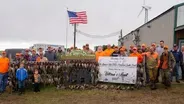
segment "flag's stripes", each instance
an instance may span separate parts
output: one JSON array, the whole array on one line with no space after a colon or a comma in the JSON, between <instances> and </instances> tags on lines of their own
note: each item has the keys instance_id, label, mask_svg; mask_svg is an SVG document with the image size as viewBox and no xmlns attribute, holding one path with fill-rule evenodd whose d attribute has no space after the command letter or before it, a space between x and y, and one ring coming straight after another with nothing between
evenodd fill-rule
<instances>
[{"instance_id":1,"label":"flag's stripes","mask_svg":"<svg viewBox=\"0 0 184 104\"><path fill-rule=\"evenodd\" d=\"M71 12L67 11L70 13L73 13L74 15L75 16L71 15L73 16L68 18L70 18L70 24L76 24L80 23L83 24L87 24L87 18L86 11L78 12Z\"/></svg>"}]
</instances>

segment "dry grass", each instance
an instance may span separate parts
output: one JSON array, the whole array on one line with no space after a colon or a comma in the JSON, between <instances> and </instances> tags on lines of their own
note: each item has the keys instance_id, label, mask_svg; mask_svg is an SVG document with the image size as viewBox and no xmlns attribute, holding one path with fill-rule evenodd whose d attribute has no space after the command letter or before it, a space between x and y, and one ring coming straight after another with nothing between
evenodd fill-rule
<instances>
[{"instance_id":1,"label":"dry grass","mask_svg":"<svg viewBox=\"0 0 184 104\"><path fill-rule=\"evenodd\" d=\"M106 90L108 91L102 90L85 90L81 91L61 90L56 90L56 89L52 87L52 88L43 89L41 92L36 94L32 92L26 92L26 94L21 96L19 96L16 94L11 95L7 94L0 95L0 104L103 104L101 103L108 104L184 104L184 84L180 84L176 85L173 85L171 89L165 90L162 85L159 85L159 89L151 92L149 88L143 88L140 90L128 91Z\"/></svg>"}]
</instances>

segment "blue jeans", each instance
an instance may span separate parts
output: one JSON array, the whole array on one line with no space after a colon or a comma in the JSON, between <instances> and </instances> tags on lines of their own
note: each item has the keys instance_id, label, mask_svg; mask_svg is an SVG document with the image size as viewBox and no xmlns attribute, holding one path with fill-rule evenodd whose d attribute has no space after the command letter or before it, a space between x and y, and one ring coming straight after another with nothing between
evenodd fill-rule
<instances>
[{"instance_id":1,"label":"blue jeans","mask_svg":"<svg viewBox=\"0 0 184 104\"><path fill-rule=\"evenodd\" d=\"M18 85L19 89L24 88L25 88L25 80L21 81L18 80Z\"/></svg>"},{"instance_id":2,"label":"blue jeans","mask_svg":"<svg viewBox=\"0 0 184 104\"><path fill-rule=\"evenodd\" d=\"M171 71L171 80L172 82L173 74L174 73L175 73L176 79L176 81L179 80L179 65L180 67L179 63L176 63L175 67L174 68L172 73Z\"/></svg>"},{"instance_id":3,"label":"blue jeans","mask_svg":"<svg viewBox=\"0 0 184 104\"><path fill-rule=\"evenodd\" d=\"M2 73L4 74L0 73L0 92L4 92L5 91L8 79L8 73Z\"/></svg>"}]
</instances>

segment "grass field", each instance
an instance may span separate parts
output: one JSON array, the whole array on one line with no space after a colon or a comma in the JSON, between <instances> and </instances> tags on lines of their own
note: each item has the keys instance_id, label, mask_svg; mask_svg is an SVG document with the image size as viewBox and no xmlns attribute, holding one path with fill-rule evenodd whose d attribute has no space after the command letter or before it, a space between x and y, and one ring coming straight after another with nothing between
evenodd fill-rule
<instances>
[{"instance_id":1,"label":"grass field","mask_svg":"<svg viewBox=\"0 0 184 104\"><path fill-rule=\"evenodd\" d=\"M161 85L159 85L157 90L153 91L152 91L148 88L143 88L139 90L128 91L124 90L100 90L96 89L92 90L57 90L53 87L48 88L44 89L39 93L34 93L30 91L27 91L25 95L20 96L15 93L11 95L6 93L2 95L0 95L0 104L104 104L154 104L184 104L184 84L174 84L171 89L166 89Z\"/></svg>"}]
</instances>

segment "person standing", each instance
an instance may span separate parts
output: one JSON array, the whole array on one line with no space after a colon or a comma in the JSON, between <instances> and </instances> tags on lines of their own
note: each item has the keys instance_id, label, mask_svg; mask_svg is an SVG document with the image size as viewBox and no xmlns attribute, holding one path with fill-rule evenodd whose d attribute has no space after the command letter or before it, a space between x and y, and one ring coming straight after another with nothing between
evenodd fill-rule
<instances>
[{"instance_id":1,"label":"person standing","mask_svg":"<svg viewBox=\"0 0 184 104\"><path fill-rule=\"evenodd\" d=\"M150 47L150 52L145 53L144 55L146 55L147 59L146 57L147 68L149 73L150 81L150 86L151 90L153 90L158 89L156 87L156 83L157 71L159 64L159 57L157 51L156 53L154 47Z\"/></svg>"},{"instance_id":2,"label":"person standing","mask_svg":"<svg viewBox=\"0 0 184 104\"><path fill-rule=\"evenodd\" d=\"M10 62L8 58L6 56L6 52L4 51L3 50L2 55L0 59L0 94L1 94L5 91L7 82L8 80L8 71Z\"/></svg>"},{"instance_id":3,"label":"person standing","mask_svg":"<svg viewBox=\"0 0 184 104\"><path fill-rule=\"evenodd\" d=\"M168 46L164 46L164 52L161 54L160 59L160 68L161 68L160 72L161 70L162 82L165 86L167 88L171 86L170 77L170 73L172 72L176 62L174 57L172 53L168 51Z\"/></svg>"},{"instance_id":4,"label":"person standing","mask_svg":"<svg viewBox=\"0 0 184 104\"><path fill-rule=\"evenodd\" d=\"M95 53L95 57L97 62L98 62L99 58L100 57L105 55L101 46L100 45Z\"/></svg>"},{"instance_id":5,"label":"person standing","mask_svg":"<svg viewBox=\"0 0 184 104\"><path fill-rule=\"evenodd\" d=\"M19 95L20 95L25 92L25 81L28 77L28 75L27 71L24 67L24 63L20 63L20 67L21 68L17 69L16 74L16 78L18 81Z\"/></svg>"},{"instance_id":6,"label":"person standing","mask_svg":"<svg viewBox=\"0 0 184 104\"><path fill-rule=\"evenodd\" d=\"M37 56L36 62L47 62L49 60L47 58L43 56L43 52L38 53L40 54L38 58Z\"/></svg>"},{"instance_id":7,"label":"person standing","mask_svg":"<svg viewBox=\"0 0 184 104\"><path fill-rule=\"evenodd\" d=\"M30 59L29 50L27 48L25 51L24 57L24 61L30 61Z\"/></svg>"},{"instance_id":8,"label":"person standing","mask_svg":"<svg viewBox=\"0 0 184 104\"><path fill-rule=\"evenodd\" d=\"M160 44L156 49L157 54L158 52L159 58L161 56L164 51L164 41L162 40L161 39Z\"/></svg>"},{"instance_id":9,"label":"person standing","mask_svg":"<svg viewBox=\"0 0 184 104\"><path fill-rule=\"evenodd\" d=\"M106 57L107 56L111 56L111 55L114 51L114 49L112 49L110 43L109 45L108 43L107 48L104 52Z\"/></svg>"},{"instance_id":10,"label":"person standing","mask_svg":"<svg viewBox=\"0 0 184 104\"><path fill-rule=\"evenodd\" d=\"M125 48L121 48L120 51L120 55L118 56L123 57L128 57L128 55L125 50Z\"/></svg>"},{"instance_id":11,"label":"person standing","mask_svg":"<svg viewBox=\"0 0 184 104\"><path fill-rule=\"evenodd\" d=\"M114 52L110 55L113 57L118 57L120 54L118 46L115 46L114 48Z\"/></svg>"},{"instance_id":12,"label":"person standing","mask_svg":"<svg viewBox=\"0 0 184 104\"><path fill-rule=\"evenodd\" d=\"M161 54L164 52L164 41L162 40L161 39L160 44L156 49L157 54L158 53L160 59ZM161 68L158 68L156 81L158 84L159 80L160 72Z\"/></svg>"},{"instance_id":13,"label":"person standing","mask_svg":"<svg viewBox=\"0 0 184 104\"><path fill-rule=\"evenodd\" d=\"M36 50L33 49L32 52L32 54L30 58L30 61L36 61L36 60L38 56L36 53Z\"/></svg>"},{"instance_id":14,"label":"person standing","mask_svg":"<svg viewBox=\"0 0 184 104\"><path fill-rule=\"evenodd\" d=\"M18 62L16 63L20 63L21 58L21 54L20 53L16 53L16 55L13 61Z\"/></svg>"},{"instance_id":15,"label":"person standing","mask_svg":"<svg viewBox=\"0 0 184 104\"><path fill-rule=\"evenodd\" d=\"M38 69L35 69L34 73L32 77L32 81L34 85L34 89L33 87L34 91L35 92L40 92L40 87L41 77L39 73Z\"/></svg>"},{"instance_id":16,"label":"person standing","mask_svg":"<svg viewBox=\"0 0 184 104\"><path fill-rule=\"evenodd\" d=\"M183 57L182 56L183 60L183 61L180 65L182 73L182 79L184 82L184 45L183 47L182 45L181 50Z\"/></svg>"},{"instance_id":17,"label":"person standing","mask_svg":"<svg viewBox=\"0 0 184 104\"><path fill-rule=\"evenodd\" d=\"M56 55L52 50L51 46L48 47L48 52L45 53L44 58L45 56L48 60L49 61L56 61Z\"/></svg>"},{"instance_id":18,"label":"person standing","mask_svg":"<svg viewBox=\"0 0 184 104\"><path fill-rule=\"evenodd\" d=\"M146 84L150 83L149 82L149 75L147 67L146 58L146 56L143 56L143 63L146 75ZM141 46L142 54L146 53L147 51L148 53L148 50L145 44L142 44Z\"/></svg>"},{"instance_id":19,"label":"person standing","mask_svg":"<svg viewBox=\"0 0 184 104\"><path fill-rule=\"evenodd\" d=\"M180 63L183 63L183 56L181 51L179 50L177 45L175 43L173 46L173 50L171 50L172 53L176 61L176 63L173 71L175 72L176 80L177 83L180 83L179 78L179 69ZM171 76L171 81L172 83L173 76L174 76L172 71Z\"/></svg>"},{"instance_id":20,"label":"person standing","mask_svg":"<svg viewBox=\"0 0 184 104\"><path fill-rule=\"evenodd\" d=\"M86 44L85 48L86 46L86 53L89 54L94 54L94 52L89 48L89 44Z\"/></svg>"},{"instance_id":21,"label":"person standing","mask_svg":"<svg viewBox=\"0 0 184 104\"><path fill-rule=\"evenodd\" d=\"M137 52L137 48L135 46L132 51L134 52L129 55L131 57L137 57L137 63L138 65L142 63L143 60L142 55Z\"/></svg>"},{"instance_id":22,"label":"person standing","mask_svg":"<svg viewBox=\"0 0 184 104\"><path fill-rule=\"evenodd\" d=\"M58 51L56 55L57 61L61 61L62 56L63 54L63 52L60 46L58 49Z\"/></svg>"}]
</instances>

